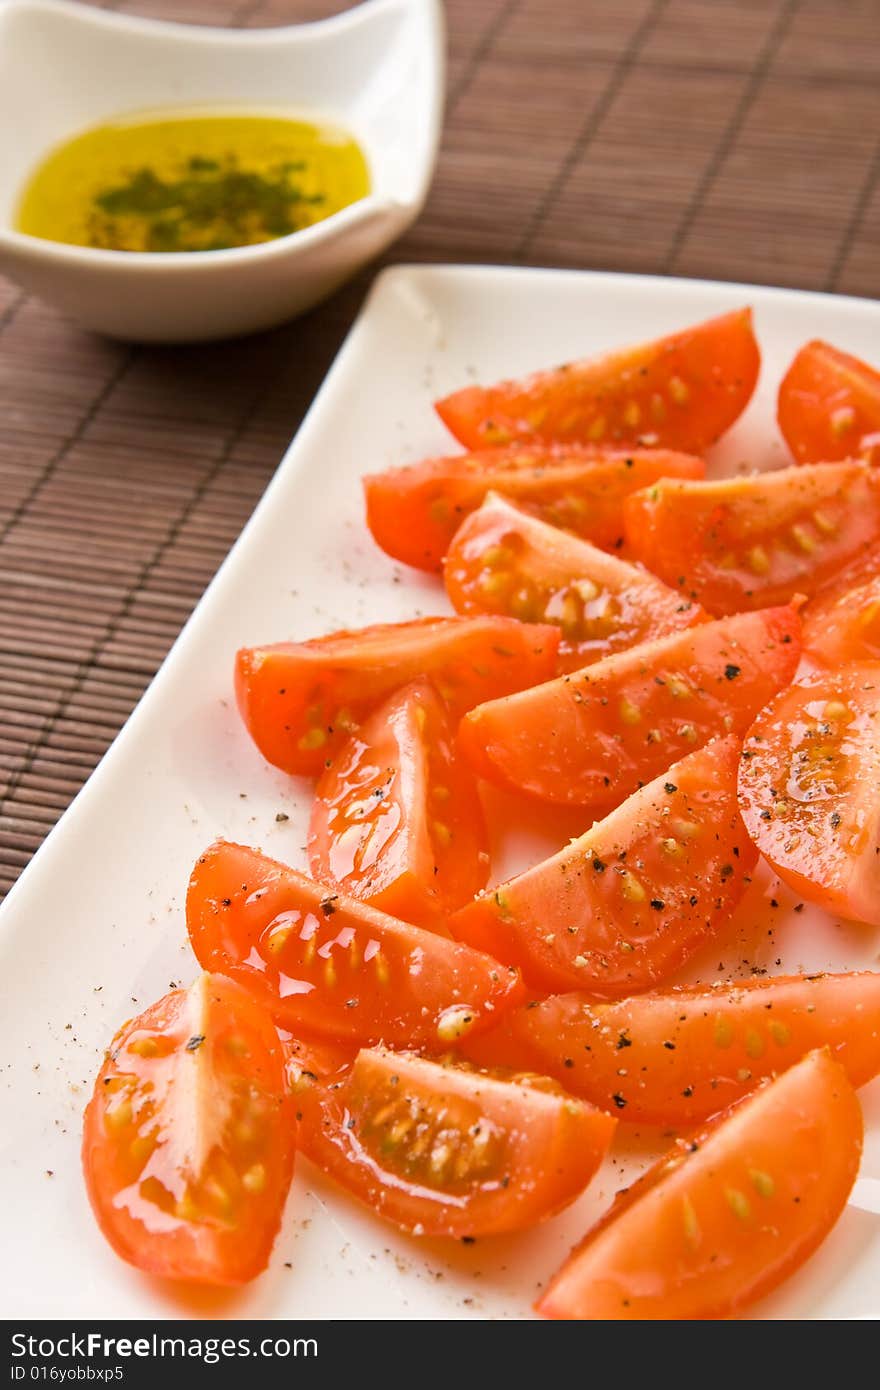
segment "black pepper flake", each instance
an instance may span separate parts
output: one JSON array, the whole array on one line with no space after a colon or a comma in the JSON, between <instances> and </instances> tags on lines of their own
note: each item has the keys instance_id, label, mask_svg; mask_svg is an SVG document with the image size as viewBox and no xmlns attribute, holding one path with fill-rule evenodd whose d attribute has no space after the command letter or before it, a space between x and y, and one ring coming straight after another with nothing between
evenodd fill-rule
<instances>
[{"instance_id":1,"label":"black pepper flake","mask_svg":"<svg viewBox=\"0 0 880 1390\"><path fill-rule=\"evenodd\" d=\"M632 1041L625 1032L621 1032L618 1038L616 1046L618 1050L632 1046Z\"/></svg>"},{"instance_id":2,"label":"black pepper flake","mask_svg":"<svg viewBox=\"0 0 880 1390\"><path fill-rule=\"evenodd\" d=\"M833 812L830 817L830 824L833 829L835 829L839 827L841 823L841 817L839 813Z\"/></svg>"},{"instance_id":3,"label":"black pepper flake","mask_svg":"<svg viewBox=\"0 0 880 1390\"><path fill-rule=\"evenodd\" d=\"M567 1068L574 1068L574 1059L567 1057L563 1059L563 1065Z\"/></svg>"},{"instance_id":4,"label":"black pepper flake","mask_svg":"<svg viewBox=\"0 0 880 1390\"><path fill-rule=\"evenodd\" d=\"M725 667L724 674L727 680L731 681L737 678L741 673L741 668L737 665L729 663Z\"/></svg>"},{"instance_id":5,"label":"black pepper flake","mask_svg":"<svg viewBox=\"0 0 880 1390\"><path fill-rule=\"evenodd\" d=\"M668 1050L675 1050L676 1046L672 1041L667 1040L663 1042L663 1047Z\"/></svg>"},{"instance_id":6,"label":"black pepper flake","mask_svg":"<svg viewBox=\"0 0 880 1390\"><path fill-rule=\"evenodd\" d=\"M611 1098L618 1109L624 1109L627 1103L626 1099L619 1093L614 1093Z\"/></svg>"},{"instance_id":7,"label":"black pepper flake","mask_svg":"<svg viewBox=\"0 0 880 1390\"><path fill-rule=\"evenodd\" d=\"M600 874L606 870L606 864L598 858L593 858L592 863L593 870Z\"/></svg>"},{"instance_id":8,"label":"black pepper flake","mask_svg":"<svg viewBox=\"0 0 880 1390\"><path fill-rule=\"evenodd\" d=\"M666 782L664 786L665 792L670 795L674 794L678 789L676 785L670 782Z\"/></svg>"},{"instance_id":9,"label":"black pepper flake","mask_svg":"<svg viewBox=\"0 0 880 1390\"><path fill-rule=\"evenodd\" d=\"M665 904L663 900L657 899L651 899L650 904L651 908L658 911L664 910Z\"/></svg>"},{"instance_id":10,"label":"black pepper flake","mask_svg":"<svg viewBox=\"0 0 880 1390\"><path fill-rule=\"evenodd\" d=\"M221 904L223 907L227 907L231 906L231 898L227 897L221 900Z\"/></svg>"},{"instance_id":11,"label":"black pepper flake","mask_svg":"<svg viewBox=\"0 0 880 1390\"><path fill-rule=\"evenodd\" d=\"M338 895L331 895L321 901L320 905L321 909L325 916L329 917L337 910L335 905L338 899Z\"/></svg>"},{"instance_id":12,"label":"black pepper flake","mask_svg":"<svg viewBox=\"0 0 880 1390\"><path fill-rule=\"evenodd\" d=\"M476 1237L466 1235L461 1238L462 1243L466 1245L472 1245L476 1243Z\"/></svg>"},{"instance_id":13,"label":"black pepper flake","mask_svg":"<svg viewBox=\"0 0 880 1390\"><path fill-rule=\"evenodd\" d=\"M281 823L289 821L289 815L284 812L276 812L275 819L276 823Z\"/></svg>"},{"instance_id":14,"label":"black pepper flake","mask_svg":"<svg viewBox=\"0 0 880 1390\"><path fill-rule=\"evenodd\" d=\"M686 1098L690 1098L693 1094L693 1086L688 1086L683 1089L681 1095Z\"/></svg>"},{"instance_id":15,"label":"black pepper flake","mask_svg":"<svg viewBox=\"0 0 880 1390\"><path fill-rule=\"evenodd\" d=\"M188 1040L185 1046L185 1050L189 1052L195 1052L202 1045L205 1040L205 1034L197 1034L191 1036Z\"/></svg>"}]
</instances>

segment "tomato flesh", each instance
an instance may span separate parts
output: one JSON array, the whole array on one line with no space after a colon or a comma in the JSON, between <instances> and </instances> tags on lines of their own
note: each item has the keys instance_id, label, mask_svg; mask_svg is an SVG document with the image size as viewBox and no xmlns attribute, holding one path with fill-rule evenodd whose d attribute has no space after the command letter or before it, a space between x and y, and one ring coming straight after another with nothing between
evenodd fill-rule
<instances>
[{"instance_id":1,"label":"tomato flesh","mask_svg":"<svg viewBox=\"0 0 880 1390\"><path fill-rule=\"evenodd\" d=\"M451 545L444 567L444 583L453 606L461 614L491 613L554 624L560 628L559 670L576 670L609 654L706 620L701 608L648 573L521 510L499 495L490 493L483 505L463 522Z\"/></svg>"},{"instance_id":2,"label":"tomato flesh","mask_svg":"<svg viewBox=\"0 0 880 1390\"><path fill-rule=\"evenodd\" d=\"M493 490L546 521L607 549L620 546L623 536L623 500L628 494L665 476L702 478L706 469L703 460L684 454L654 449L615 451L583 447L528 444L484 450L397 468L364 478L367 521L376 543L391 557L425 571L439 571L458 526Z\"/></svg>"},{"instance_id":3,"label":"tomato flesh","mask_svg":"<svg viewBox=\"0 0 880 1390\"><path fill-rule=\"evenodd\" d=\"M218 840L196 862L187 894L187 925L194 952L202 965L237 979L265 1004L281 1027L343 1042L384 1042L399 1046L444 1048L466 1033L487 1027L523 994L518 975L472 949L393 918L354 898L344 897L250 848Z\"/></svg>"},{"instance_id":4,"label":"tomato flesh","mask_svg":"<svg viewBox=\"0 0 880 1390\"><path fill-rule=\"evenodd\" d=\"M300 643L283 643L238 651L236 666L236 694L242 717L261 753L271 763L291 773L317 775L364 719L396 689L423 675L431 678L456 715L483 701L546 679L554 670L559 637L557 628L516 623L513 619L484 617L476 618L427 618L399 624L378 625L355 632L341 632Z\"/></svg>"},{"instance_id":5,"label":"tomato flesh","mask_svg":"<svg viewBox=\"0 0 880 1390\"><path fill-rule=\"evenodd\" d=\"M634 1124L688 1125L703 1121L742 1097L764 1079L781 1072L817 1047L827 1046L856 1088L880 1073L880 972L864 972L752 979L731 983L683 986L603 1004L583 992L562 994L529 1004L506 1015L496 1032L474 1040L464 1051L478 1061L530 1068L554 1077L574 1093Z\"/></svg>"},{"instance_id":6,"label":"tomato flesh","mask_svg":"<svg viewBox=\"0 0 880 1390\"><path fill-rule=\"evenodd\" d=\"M740 742L730 737L692 752L552 857L472 901L449 920L453 935L523 970L526 980L539 989L584 989L600 997L615 997L647 989L677 968L728 919L749 882L757 856L740 818L735 791Z\"/></svg>"},{"instance_id":7,"label":"tomato flesh","mask_svg":"<svg viewBox=\"0 0 880 1390\"><path fill-rule=\"evenodd\" d=\"M759 850L794 890L831 912L871 924L880 922L880 663L861 663L809 676L778 695L759 715L746 736L739 776L739 794L744 821Z\"/></svg>"},{"instance_id":8,"label":"tomato flesh","mask_svg":"<svg viewBox=\"0 0 880 1390\"><path fill-rule=\"evenodd\" d=\"M794 676L800 654L800 623L794 607L781 607L705 623L610 656L577 673L561 676L526 692L479 706L462 723L459 740L477 772L489 781L521 791L546 802L608 809L682 756L716 736L745 730L759 709Z\"/></svg>"},{"instance_id":9,"label":"tomato flesh","mask_svg":"<svg viewBox=\"0 0 880 1390\"><path fill-rule=\"evenodd\" d=\"M746 307L659 339L537 373L519 381L505 381L491 387L469 386L435 403L441 419L460 442L472 449L530 439L596 444L646 443L698 453L717 440L741 414L755 389L761 358L753 332L751 310Z\"/></svg>"},{"instance_id":10,"label":"tomato flesh","mask_svg":"<svg viewBox=\"0 0 880 1390\"><path fill-rule=\"evenodd\" d=\"M862 1118L858 1100L842 1068L824 1050L813 1052L723 1114L712 1126L688 1140L680 1140L641 1180L620 1197L558 1273L536 1307L541 1314L556 1319L660 1320L718 1319L732 1315L776 1287L814 1252L841 1214L857 1173L862 1145Z\"/></svg>"},{"instance_id":11,"label":"tomato flesh","mask_svg":"<svg viewBox=\"0 0 880 1390\"><path fill-rule=\"evenodd\" d=\"M442 702L427 681L410 684L379 708L340 750L317 783L309 830L309 856L313 876L404 920L436 929L449 912L462 905L485 885L489 869L488 837L475 779L455 747L455 730Z\"/></svg>"},{"instance_id":12,"label":"tomato flesh","mask_svg":"<svg viewBox=\"0 0 880 1390\"><path fill-rule=\"evenodd\" d=\"M870 462L880 462L880 373L859 359L820 340L812 340L797 353L780 386L777 413L780 429L798 463L838 460L855 456L865 457Z\"/></svg>"},{"instance_id":13,"label":"tomato flesh","mask_svg":"<svg viewBox=\"0 0 880 1390\"><path fill-rule=\"evenodd\" d=\"M710 482L665 480L628 498L625 505L626 538L632 553L664 582L717 615L785 603L797 593L812 595L846 566L875 548L880 540L880 476L859 462L815 465Z\"/></svg>"},{"instance_id":14,"label":"tomato flesh","mask_svg":"<svg viewBox=\"0 0 880 1390\"><path fill-rule=\"evenodd\" d=\"M145 1271L175 1279L234 1286L253 1278L267 1265L293 1172L295 1115L285 1092L283 1049L269 1017L242 987L221 976L204 975L188 990L174 990L119 1030L108 1052L84 1117L83 1162L89 1198L102 1231L118 1255Z\"/></svg>"},{"instance_id":15,"label":"tomato flesh","mask_svg":"<svg viewBox=\"0 0 880 1390\"><path fill-rule=\"evenodd\" d=\"M804 650L824 664L832 667L854 661L880 661L880 573L851 588L835 588L819 595L809 603L802 614Z\"/></svg>"},{"instance_id":16,"label":"tomato flesh","mask_svg":"<svg viewBox=\"0 0 880 1390\"><path fill-rule=\"evenodd\" d=\"M617 1122L611 1116L572 1098L547 1079L494 1074L379 1048L360 1052L349 1073L322 1086L305 1086L297 1092L302 1150L314 1163L384 1218L413 1233L430 1236L473 1237L525 1229L568 1205L589 1183L607 1151Z\"/></svg>"}]
</instances>

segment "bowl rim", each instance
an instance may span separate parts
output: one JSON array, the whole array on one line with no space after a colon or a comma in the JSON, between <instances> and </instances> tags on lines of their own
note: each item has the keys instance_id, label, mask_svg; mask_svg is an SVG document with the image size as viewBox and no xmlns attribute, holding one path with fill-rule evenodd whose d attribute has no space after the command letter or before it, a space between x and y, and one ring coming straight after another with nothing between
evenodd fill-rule
<instances>
[{"instance_id":1,"label":"bowl rim","mask_svg":"<svg viewBox=\"0 0 880 1390\"><path fill-rule=\"evenodd\" d=\"M319 20L248 30L223 26L191 24L105 10L71 0L0 0L0 19L12 12L56 14L96 29L148 33L193 46L219 45L230 48L276 47L280 39L296 43L353 29L387 11L420 13L425 27L426 50L432 57L428 107L429 137L411 197L400 198L369 193L308 227L262 242L216 250L161 252L127 251L89 247L42 238L0 224L0 249L32 261L38 259L111 273L125 269L151 274L207 273L225 265L308 253L314 246L338 240L371 221L406 217L423 207L435 168L443 120L445 60L445 19L441 0L363 0L352 8ZM207 111L212 103L199 103L199 108Z\"/></svg>"}]
</instances>

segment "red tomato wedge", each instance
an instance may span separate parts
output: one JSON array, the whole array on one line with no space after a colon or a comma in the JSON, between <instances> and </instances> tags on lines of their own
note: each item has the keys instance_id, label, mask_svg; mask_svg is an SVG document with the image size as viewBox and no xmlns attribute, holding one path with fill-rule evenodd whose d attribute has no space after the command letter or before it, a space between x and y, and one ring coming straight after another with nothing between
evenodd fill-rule
<instances>
[{"instance_id":1,"label":"red tomato wedge","mask_svg":"<svg viewBox=\"0 0 880 1390\"><path fill-rule=\"evenodd\" d=\"M743 827L735 796L740 741L729 737L691 753L552 857L481 896L452 916L449 926L456 937L522 970L527 981L540 989L582 989L601 997L615 997L648 989L677 968L727 920L747 886L757 855Z\"/></svg>"},{"instance_id":2,"label":"red tomato wedge","mask_svg":"<svg viewBox=\"0 0 880 1390\"><path fill-rule=\"evenodd\" d=\"M476 1038L466 1054L482 1062L532 1069L557 1078L570 1091L632 1123L682 1126L701 1122L742 1097L765 1078L781 1072L815 1048L828 1046L856 1088L880 1072L880 973L866 972L750 979L741 982L679 987L603 1004L582 993L559 994L508 1013L495 1032Z\"/></svg>"},{"instance_id":3,"label":"red tomato wedge","mask_svg":"<svg viewBox=\"0 0 880 1390\"><path fill-rule=\"evenodd\" d=\"M283 1049L269 1016L243 988L222 976L202 975L189 990L176 989L120 1029L107 1054L84 1117L83 1162L88 1194L101 1230L118 1255L141 1269L167 1278L235 1286L255 1277L267 1265L293 1172L295 1115L285 1090Z\"/></svg>"},{"instance_id":4,"label":"red tomato wedge","mask_svg":"<svg viewBox=\"0 0 880 1390\"><path fill-rule=\"evenodd\" d=\"M854 661L880 661L880 573L851 588L832 589L819 595L808 604L802 613L804 649L812 656L831 667Z\"/></svg>"},{"instance_id":5,"label":"red tomato wedge","mask_svg":"<svg viewBox=\"0 0 880 1390\"><path fill-rule=\"evenodd\" d=\"M824 1051L815 1051L739 1103L691 1140L681 1140L631 1188L624 1192L557 1274L536 1307L548 1318L576 1320L677 1320L718 1319L730 1316L775 1288L813 1253L841 1215L857 1173L862 1145L862 1117L856 1094L841 1067Z\"/></svg>"},{"instance_id":6,"label":"red tomato wedge","mask_svg":"<svg viewBox=\"0 0 880 1390\"><path fill-rule=\"evenodd\" d=\"M761 357L752 328L751 309L744 308L685 329L664 338L536 373L520 381L506 381L491 387L469 386L436 403L439 416L457 439L471 449L529 439L593 444L646 443L698 453L714 442L734 423L749 401L757 380Z\"/></svg>"},{"instance_id":7,"label":"red tomato wedge","mask_svg":"<svg viewBox=\"0 0 880 1390\"><path fill-rule=\"evenodd\" d=\"M547 802L607 809L667 768L672 762L718 735L745 730L762 705L793 678L800 656L800 623L795 607L780 607L706 623L607 657L581 672L562 676L526 692L479 706L463 720L459 740L476 770L489 781L522 791Z\"/></svg>"},{"instance_id":8,"label":"red tomato wedge","mask_svg":"<svg viewBox=\"0 0 880 1390\"><path fill-rule=\"evenodd\" d=\"M778 695L759 715L746 736L739 776L740 802L744 821L759 850L795 891L833 913L873 924L880 924L880 663L862 663L810 676Z\"/></svg>"},{"instance_id":9,"label":"red tomato wedge","mask_svg":"<svg viewBox=\"0 0 880 1390\"><path fill-rule=\"evenodd\" d=\"M468 1032L485 1028L523 996L518 975L470 948L397 920L353 898L346 898L250 848L218 840L198 859L191 878L186 903L187 927L199 963L235 978L267 1006L280 1027L342 1042L386 1042L392 1045L443 1048Z\"/></svg>"},{"instance_id":10,"label":"red tomato wedge","mask_svg":"<svg viewBox=\"0 0 880 1390\"><path fill-rule=\"evenodd\" d=\"M455 731L445 706L429 684L423 680L407 686L378 709L342 747L318 781L309 830L309 864L316 879L366 901L388 913L426 927L438 927L447 914L467 901L486 884L489 866L488 837L475 779L455 746Z\"/></svg>"},{"instance_id":11,"label":"red tomato wedge","mask_svg":"<svg viewBox=\"0 0 880 1390\"><path fill-rule=\"evenodd\" d=\"M777 416L780 429L798 463L836 460L856 456L866 457L872 462L880 461L880 372L859 359L820 340L814 340L799 349L779 388Z\"/></svg>"},{"instance_id":12,"label":"red tomato wedge","mask_svg":"<svg viewBox=\"0 0 880 1390\"><path fill-rule=\"evenodd\" d=\"M474 1237L525 1229L568 1205L589 1183L607 1151L617 1122L610 1116L570 1097L553 1082L542 1078L489 1074L458 1064L444 1064L381 1048L361 1051L347 1076L323 1086L303 1087L297 1095L302 1151L318 1166L383 1217L412 1233L430 1236Z\"/></svg>"},{"instance_id":13,"label":"red tomato wedge","mask_svg":"<svg viewBox=\"0 0 880 1390\"><path fill-rule=\"evenodd\" d=\"M506 618L440 618L368 627L356 632L340 632L302 642L241 649L236 660L236 693L240 712L259 750L269 762L291 773L317 775L364 719L395 690L421 676L429 676L457 715L480 702L542 681L554 672L559 633L555 627L527 625Z\"/></svg>"},{"instance_id":14,"label":"red tomato wedge","mask_svg":"<svg viewBox=\"0 0 880 1390\"><path fill-rule=\"evenodd\" d=\"M880 539L880 477L865 464L833 462L709 482L663 480L625 500L626 538L631 552L666 583L718 615L784 603L798 593L812 595L852 561L876 548Z\"/></svg>"},{"instance_id":15,"label":"red tomato wedge","mask_svg":"<svg viewBox=\"0 0 880 1390\"><path fill-rule=\"evenodd\" d=\"M444 583L453 606L459 614L492 613L554 624L560 628L559 669L575 670L609 654L704 621L707 615L695 604L645 571L519 509L498 494L489 494L482 506L465 520L452 542L444 567Z\"/></svg>"},{"instance_id":16,"label":"red tomato wedge","mask_svg":"<svg viewBox=\"0 0 880 1390\"><path fill-rule=\"evenodd\" d=\"M662 450L606 451L580 446L520 445L428 460L364 478L367 522L377 544L392 557L418 569L438 572L459 524L493 491L508 498L544 520L608 549L621 545L623 534L622 502L626 496L664 476L702 478L706 470L702 459Z\"/></svg>"}]
</instances>

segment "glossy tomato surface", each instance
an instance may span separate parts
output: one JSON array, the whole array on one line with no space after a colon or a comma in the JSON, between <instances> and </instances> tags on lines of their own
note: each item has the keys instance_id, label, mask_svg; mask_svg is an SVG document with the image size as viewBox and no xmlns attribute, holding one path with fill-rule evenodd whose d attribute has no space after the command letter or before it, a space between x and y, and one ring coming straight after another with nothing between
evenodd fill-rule
<instances>
[{"instance_id":1,"label":"glossy tomato surface","mask_svg":"<svg viewBox=\"0 0 880 1390\"><path fill-rule=\"evenodd\" d=\"M503 1010L523 996L517 974L477 951L393 918L354 898L344 896L247 847L218 840L196 862L187 894L187 925L193 949L202 966L234 977L266 1005L281 1028L342 1042L386 1042L394 1046L442 1049L464 1034L490 1026Z\"/></svg>"},{"instance_id":2,"label":"glossy tomato surface","mask_svg":"<svg viewBox=\"0 0 880 1390\"><path fill-rule=\"evenodd\" d=\"M420 925L441 929L446 916L485 886L489 869L488 838L475 778L455 746L455 727L443 702L428 682L420 681L407 686L374 712L340 749L317 783L309 830L309 859L314 878L373 904L384 911Z\"/></svg>"},{"instance_id":3,"label":"glossy tomato surface","mask_svg":"<svg viewBox=\"0 0 880 1390\"><path fill-rule=\"evenodd\" d=\"M408 1053L395 1053L382 1048L361 1051L349 1073L326 1084L300 1088L297 1097L303 1153L377 1213L406 1230L429 1236L474 1237L525 1229L569 1204L592 1179L610 1144L616 1122L611 1116L572 1098L546 1078L484 1073L461 1064L442 1064Z\"/></svg>"},{"instance_id":4,"label":"glossy tomato surface","mask_svg":"<svg viewBox=\"0 0 880 1390\"><path fill-rule=\"evenodd\" d=\"M572 671L610 654L704 621L707 616L699 606L643 570L527 513L499 495L490 493L483 505L465 520L452 541L444 566L444 584L454 608L461 614L493 613L552 624L560 628L559 669Z\"/></svg>"},{"instance_id":5,"label":"glossy tomato surface","mask_svg":"<svg viewBox=\"0 0 880 1390\"><path fill-rule=\"evenodd\" d=\"M594 447L527 444L432 459L365 477L364 484L368 525L378 545L394 558L419 569L438 572L460 523L494 490L544 520L605 548L619 547L623 538L623 499L632 492L666 476L702 478L706 467L699 457L657 449L601 450Z\"/></svg>"},{"instance_id":6,"label":"glossy tomato surface","mask_svg":"<svg viewBox=\"0 0 880 1390\"><path fill-rule=\"evenodd\" d=\"M283 1048L269 1016L242 987L219 975L202 975L189 990L176 989L119 1030L106 1056L84 1119L83 1164L90 1201L105 1237L123 1259L150 1273L180 1280L233 1285L252 1279L267 1265L294 1168L295 1114L286 1093Z\"/></svg>"},{"instance_id":7,"label":"glossy tomato surface","mask_svg":"<svg viewBox=\"0 0 880 1390\"><path fill-rule=\"evenodd\" d=\"M839 1218L857 1174L862 1144L862 1117L856 1094L841 1067L824 1050L813 1052L728 1111L708 1129L676 1144L641 1180L623 1194L558 1273L537 1306L545 1316L560 1319L657 1320L717 1319L731 1316L777 1286L812 1254Z\"/></svg>"},{"instance_id":8,"label":"glossy tomato surface","mask_svg":"<svg viewBox=\"0 0 880 1390\"><path fill-rule=\"evenodd\" d=\"M540 989L582 989L600 997L616 997L644 990L664 979L726 922L748 884L757 856L743 825L737 805L736 781L740 747L738 739L726 738L686 756L549 859L475 899L449 919L453 935L521 969L528 984Z\"/></svg>"},{"instance_id":9,"label":"glossy tomato surface","mask_svg":"<svg viewBox=\"0 0 880 1390\"><path fill-rule=\"evenodd\" d=\"M607 809L714 736L743 732L764 704L793 678L800 656L800 622L794 607L780 607L709 622L605 658L580 672L564 675L521 694L481 705L463 720L460 735L461 743L477 772L489 780L552 803Z\"/></svg>"},{"instance_id":10,"label":"glossy tomato surface","mask_svg":"<svg viewBox=\"0 0 880 1390\"><path fill-rule=\"evenodd\" d=\"M291 773L318 775L341 746L375 708L395 690L421 676L430 677L445 700L459 715L479 702L542 681L554 672L559 633L555 627L526 625L501 617L441 618L372 626L355 632L341 632L299 643L286 643L240 650L236 662L236 693L240 712L259 750L269 762Z\"/></svg>"},{"instance_id":11,"label":"glossy tomato surface","mask_svg":"<svg viewBox=\"0 0 880 1390\"><path fill-rule=\"evenodd\" d=\"M708 482L664 480L628 498L625 505L626 536L630 551L669 586L718 615L784 603L796 594L813 595L846 566L876 549L880 540L880 475L868 465L850 462L813 465Z\"/></svg>"},{"instance_id":12,"label":"glossy tomato surface","mask_svg":"<svg viewBox=\"0 0 880 1390\"><path fill-rule=\"evenodd\" d=\"M802 612L804 650L827 666L834 667L850 662L880 660L880 571L852 587L833 587L816 596Z\"/></svg>"},{"instance_id":13,"label":"glossy tomato surface","mask_svg":"<svg viewBox=\"0 0 880 1390\"><path fill-rule=\"evenodd\" d=\"M506 381L490 387L469 386L436 403L441 419L461 443L471 449L529 439L606 444L649 442L658 446L698 453L711 444L737 419L753 394L761 359L752 328L751 310L746 307L653 341L543 371L519 381Z\"/></svg>"},{"instance_id":14,"label":"glossy tomato surface","mask_svg":"<svg viewBox=\"0 0 880 1390\"><path fill-rule=\"evenodd\" d=\"M880 923L880 663L859 663L811 675L778 695L759 715L746 736L739 775L740 800L745 823L756 845L785 881L805 897L832 912L870 923Z\"/></svg>"},{"instance_id":15,"label":"glossy tomato surface","mask_svg":"<svg viewBox=\"0 0 880 1390\"><path fill-rule=\"evenodd\" d=\"M765 978L672 988L603 1004L584 993L562 993L507 1013L495 1033L475 1038L467 1054L486 1064L527 1067L557 1078L567 1089L631 1123L681 1126L701 1122L736 1101L766 1078L779 1073L817 1047L827 1046L856 1088L880 1072L880 972L860 972Z\"/></svg>"},{"instance_id":16,"label":"glossy tomato surface","mask_svg":"<svg viewBox=\"0 0 880 1390\"><path fill-rule=\"evenodd\" d=\"M796 460L801 463L824 461L861 456L872 462L880 462L880 372L863 361L820 340L812 340L797 353L780 386L777 413L780 428Z\"/></svg>"}]
</instances>

